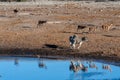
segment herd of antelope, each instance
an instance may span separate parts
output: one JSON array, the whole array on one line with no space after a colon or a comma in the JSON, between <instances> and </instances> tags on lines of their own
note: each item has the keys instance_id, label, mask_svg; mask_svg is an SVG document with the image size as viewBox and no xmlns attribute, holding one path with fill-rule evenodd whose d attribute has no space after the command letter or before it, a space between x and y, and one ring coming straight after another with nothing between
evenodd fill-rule
<instances>
[{"instance_id":1,"label":"herd of antelope","mask_svg":"<svg viewBox=\"0 0 120 80\"><path fill-rule=\"evenodd\" d=\"M94 32L98 29L101 28L102 31L109 31L113 26L113 24L112 23L108 24L109 23L105 24L102 24L102 25L98 27L93 25L94 26L81 25L80 24L76 25L77 29L77 32L81 31L83 34L85 31L86 28L87 30L87 32L92 33L90 32ZM67 22L62 21L64 22L56 21L52 21L42 20L38 20L37 23L37 28L40 28L38 27L44 25L42 24L51 23L49 24L54 23L62 23L60 24L64 23L62 22L67 23ZM13 9L14 14L18 14L16 13L20 12L19 9L15 8L16 9Z\"/></svg>"},{"instance_id":2,"label":"herd of antelope","mask_svg":"<svg viewBox=\"0 0 120 80\"><path fill-rule=\"evenodd\" d=\"M76 27L78 28L76 30L77 30L77 32L81 31L81 33L88 32L88 33L96 32L99 29L100 31L110 31L113 28L113 24L111 23L110 24L102 24L101 26L98 27L98 26L93 25L93 26L87 26L87 25L77 25ZM56 21L52 21L51 22L46 20L38 20L38 22L37 22L37 28L39 28L39 26L42 26L43 24L45 24L45 23L61 23L62 24L63 22L56 22ZM65 23L65 22L64 22ZM87 30L87 31L86 31Z\"/></svg>"},{"instance_id":3,"label":"herd of antelope","mask_svg":"<svg viewBox=\"0 0 120 80\"><path fill-rule=\"evenodd\" d=\"M100 29L102 31L110 31L108 30L112 29L113 25L112 23L108 24L104 24L98 27L96 26L87 26L81 25L77 25L77 33L80 29L83 33L85 29L88 29L87 33L88 32L89 33L97 31L97 29Z\"/></svg>"}]
</instances>

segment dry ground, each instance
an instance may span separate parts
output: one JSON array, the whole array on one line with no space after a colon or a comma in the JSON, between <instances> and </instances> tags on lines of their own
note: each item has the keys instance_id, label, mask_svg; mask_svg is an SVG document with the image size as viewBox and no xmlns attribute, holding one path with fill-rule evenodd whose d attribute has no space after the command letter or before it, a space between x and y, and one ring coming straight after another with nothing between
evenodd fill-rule
<instances>
[{"instance_id":1,"label":"dry ground","mask_svg":"<svg viewBox=\"0 0 120 80\"><path fill-rule=\"evenodd\" d=\"M119 2L113 3L105 2L107 3L83 2L68 2L64 4L43 5L22 5L24 6L18 5L10 5L10 4L6 6L4 5L0 5L0 46L1 52L2 54L2 50L13 49L32 49L32 50L36 49L38 50L49 49L49 47L52 51L54 47L55 53L59 52L60 54L60 49L63 56L62 51L62 49L64 53L77 54L82 55L86 53L85 57L87 57L87 55L93 55L92 59L93 58L99 58L99 56L105 56L104 58L112 59L113 58L117 58L118 62L120 59L120 6ZM69 50L69 43L68 39L70 35L74 35L72 34L76 34L80 36L87 36L89 40L88 42L84 43L80 49L76 51L72 50L74 51ZM94 32L83 34L81 34L81 31L77 32L77 25L79 25L80 24L95 25L90 27L92 27L96 26L97 30ZM101 29L101 25L106 24L110 24L112 22L113 26L110 31L104 31ZM49 22L55 22L57 21L61 23L46 23L42 25L37 28L37 24L38 20L46 20ZM12 10L17 8L19 11L16 15ZM49 50L48 51L50 54Z\"/></svg>"}]
</instances>

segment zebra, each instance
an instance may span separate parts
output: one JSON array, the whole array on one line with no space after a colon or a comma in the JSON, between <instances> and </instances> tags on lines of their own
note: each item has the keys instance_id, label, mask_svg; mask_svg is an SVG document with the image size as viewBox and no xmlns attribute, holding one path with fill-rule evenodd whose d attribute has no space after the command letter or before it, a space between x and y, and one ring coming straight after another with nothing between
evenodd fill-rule
<instances>
[{"instance_id":1,"label":"zebra","mask_svg":"<svg viewBox=\"0 0 120 80\"><path fill-rule=\"evenodd\" d=\"M71 36L69 38L70 44L70 48L76 49L75 48L77 43L78 44L78 48L77 46L78 50L81 46L83 42L88 41L88 38L86 37L82 37L80 38L76 35Z\"/></svg>"}]
</instances>

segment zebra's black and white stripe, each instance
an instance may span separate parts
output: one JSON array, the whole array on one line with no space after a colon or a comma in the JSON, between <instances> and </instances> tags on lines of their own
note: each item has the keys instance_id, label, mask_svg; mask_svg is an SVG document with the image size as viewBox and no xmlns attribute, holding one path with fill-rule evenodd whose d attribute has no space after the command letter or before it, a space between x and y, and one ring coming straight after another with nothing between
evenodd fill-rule
<instances>
[{"instance_id":1,"label":"zebra's black and white stripe","mask_svg":"<svg viewBox=\"0 0 120 80\"><path fill-rule=\"evenodd\" d=\"M78 50L81 46L83 42L88 41L88 38L86 37L81 37L81 38L76 35L71 36L69 38L70 44L70 48L76 49L74 48L76 48L76 44L78 44L78 48L77 46Z\"/></svg>"}]
</instances>

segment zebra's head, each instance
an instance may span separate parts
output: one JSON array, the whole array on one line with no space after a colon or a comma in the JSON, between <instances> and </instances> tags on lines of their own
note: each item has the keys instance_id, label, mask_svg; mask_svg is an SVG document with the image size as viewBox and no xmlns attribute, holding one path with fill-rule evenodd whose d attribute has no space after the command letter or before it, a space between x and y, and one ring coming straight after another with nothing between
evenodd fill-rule
<instances>
[{"instance_id":1,"label":"zebra's head","mask_svg":"<svg viewBox=\"0 0 120 80\"><path fill-rule=\"evenodd\" d=\"M73 38L76 38L77 36L78 35L73 35Z\"/></svg>"}]
</instances>

